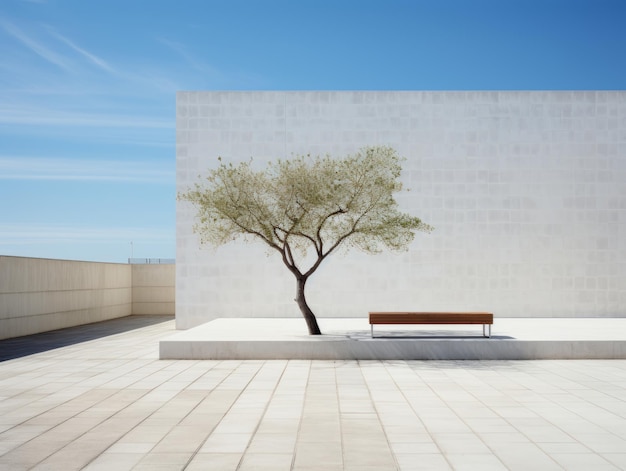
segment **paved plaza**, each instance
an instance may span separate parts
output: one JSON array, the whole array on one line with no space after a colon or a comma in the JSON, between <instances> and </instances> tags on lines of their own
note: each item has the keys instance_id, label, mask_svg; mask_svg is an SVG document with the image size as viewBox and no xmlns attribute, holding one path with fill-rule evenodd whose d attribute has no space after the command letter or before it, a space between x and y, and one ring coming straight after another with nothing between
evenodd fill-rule
<instances>
[{"instance_id":1,"label":"paved plaza","mask_svg":"<svg viewBox=\"0 0 626 471\"><path fill-rule=\"evenodd\" d=\"M5 470L272 470L494 470L626 470L626 360L451 361L263 360L158 360L159 341L175 333L173 318L135 317L0 342L0 405L0 469Z\"/></svg>"}]
</instances>

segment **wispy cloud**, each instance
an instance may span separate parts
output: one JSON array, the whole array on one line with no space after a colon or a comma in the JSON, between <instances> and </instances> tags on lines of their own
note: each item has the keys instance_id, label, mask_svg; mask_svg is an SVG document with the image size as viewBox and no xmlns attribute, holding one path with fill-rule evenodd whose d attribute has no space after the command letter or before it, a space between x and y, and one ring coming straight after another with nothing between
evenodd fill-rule
<instances>
[{"instance_id":1,"label":"wispy cloud","mask_svg":"<svg viewBox=\"0 0 626 471\"><path fill-rule=\"evenodd\" d=\"M38 23L26 23L0 18L0 32L23 47L0 47L0 54L4 53L0 68L10 80L4 83L0 94L14 100L20 95L29 95L33 89L37 95L44 90L49 97L79 93L90 93L91 101L99 96L106 99L105 105L111 105L111 96L115 100L122 96L131 101L149 96L152 101L173 97L175 91L187 87L183 84L199 72L203 78L210 77L220 80L221 73L190 53L183 44L167 40L159 40L180 59L176 67L165 67L160 63L130 60L119 54L115 59L107 58L66 34L55 26ZM47 119L24 118L15 116L19 123L51 124ZM79 121L88 123L93 120L79 117ZM177 76L177 70L187 70L182 76ZM24 56L24 50L32 53L30 58ZM44 66L56 66L56 71ZM63 116L58 116L57 122L63 121ZM7 118L0 117L0 122L6 122ZM0 103L8 101L0 96Z\"/></svg>"},{"instance_id":2,"label":"wispy cloud","mask_svg":"<svg viewBox=\"0 0 626 471\"><path fill-rule=\"evenodd\" d=\"M131 161L49 158L17 157L0 157L0 180L46 180L71 181L139 182L163 184L173 184L175 180L175 172L172 164L161 161Z\"/></svg>"},{"instance_id":3,"label":"wispy cloud","mask_svg":"<svg viewBox=\"0 0 626 471\"><path fill-rule=\"evenodd\" d=\"M69 71L72 69L70 63L67 58L46 46L26 33L16 25L0 19L0 26L5 32L41 58L50 63L55 65L64 70Z\"/></svg>"},{"instance_id":4,"label":"wispy cloud","mask_svg":"<svg viewBox=\"0 0 626 471\"><path fill-rule=\"evenodd\" d=\"M178 42L163 38L159 38L156 40L163 44L173 51L185 61L192 69L214 78L219 77L222 75L218 70L199 59L188 50L186 46Z\"/></svg>"},{"instance_id":5,"label":"wispy cloud","mask_svg":"<svg viewBox=\"0 0 626 471\"><path fill-rule=\"evenodd\" d=\"M70 242L105 242L139 240L146 242L153 241L169 241L175 238L173 231L160 228L130 227L110 227L106 226L98 227L75 224L0 224L0 243L10 245L29 245L47 243Z\"/></svg>"},{"instance_id":6,"label":"wispy cloud","mask_svg":"<svg viewBox=\"0 0 626 471\"><path fill-rule=\"evenodd\" d=\"M112 75L122 75L108 61L81 46L49 25L37 25L36 29L30 28L29 32L13 23L0 19L0 28L32 52L44 60L57 66L67 72L76 73L83 64L94 66Z\"/></svg>"},{"instance_id":7,"label":"wispy cloud","mask_svg":"<svg viewBox=\"0 0 626 471\"><path fill-rule=\"evenodd\" d=\"M83 127L87 126L133 128L174 129L175 123L173 118L168 119L153 117L121 115L115 115L100 113L91 113L70 111L32 106L0 105L0 124L37 125L78 126Z\"/></svg>"},{"instance_id":8,"label":"wispy cloud","mask_svg":"<svg viewBox=\"0 0 626 471\"><path fill-rule=\"evenodd\" d=\"M74 42L62 35L56 32L53 28L48 28L48 30L52 36L53 36L87 59L101 69L113 74L118 72L110 66L107 62L94 54L78 46Z\"/></svg>"}]
</instances>

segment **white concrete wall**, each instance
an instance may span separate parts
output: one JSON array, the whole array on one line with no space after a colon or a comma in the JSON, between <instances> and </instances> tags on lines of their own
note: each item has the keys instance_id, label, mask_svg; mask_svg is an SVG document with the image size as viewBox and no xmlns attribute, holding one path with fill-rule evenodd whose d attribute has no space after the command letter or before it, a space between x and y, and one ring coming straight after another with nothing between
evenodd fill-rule
<instances>
[{"instance_id":1,"label":"white concrete wall","mask_svg":"<svg viewBox=\"0 0 626 471\"><path fill-rule=\"evenodd\" d=\"M626 316L626 91L471 92L354 92L180 92L177 97L177 190L185 191L221 157L235 163L253 157L257 165L296 153L343 155L368 145L391 145L406 157L403 178L410 191L398 198L403 208L436 227L432 234L419 234L407 253L368 256L355 252L329 259L309 281L309 302L319 317L366 316L369 310L489 310L497 316ZM277 256L268 256L261 245L233 243L218 249L200 248L197 236L192 233L195 213L191 204L177 203L177 328L188 328L217 317L273 316L300 316L294 301L295 283Z\"/></svg>"},{"instance_id":2,"label":"white concrete wall","mask_svg":"<svg viewBox=\"0 0 626 471\"><path fill-rule=\"evenodd\" d=\"M132 314L137 315L173 315L175 312L175 264L151 264L141 265L137 265L131 265L132 269Z\"/></svg>"},{"instance_id":3,"label":"white concrete wall","mask_svg":"<svg viewBox=\"0 0 626 471\"><path fill-rule=\"evenodd\" d=\"M174 314L174 265L132 265L0 256L0 339L21 336L136 314Z\"/></svg>"}]
</instances>

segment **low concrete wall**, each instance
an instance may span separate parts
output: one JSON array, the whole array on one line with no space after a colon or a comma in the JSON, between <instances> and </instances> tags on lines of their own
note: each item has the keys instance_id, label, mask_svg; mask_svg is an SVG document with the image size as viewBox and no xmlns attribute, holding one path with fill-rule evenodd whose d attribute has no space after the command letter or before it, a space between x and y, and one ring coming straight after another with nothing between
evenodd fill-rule
<instances>
[{"instance_id":1,"label":"low concrete wall","mask_svg":"<svg viewBox=\"0 0 626 471\"><path fill-rule=\"evenodd\" d=\"M136 314L174 314L174 265L134 265L0 256L0 339L15 337Z\"/></svg>"},{"instance_id":2,"label":"low concrete wall","mask_svg":"<svg viewBox=\"0 0 626 471\"><path fill-rule=\"evenodd\" d=\"M146 265L131 265L132 269L132 314L137 315L171 315L175 314L175 264L148 264Z\"/></svg>"}]
</instances>

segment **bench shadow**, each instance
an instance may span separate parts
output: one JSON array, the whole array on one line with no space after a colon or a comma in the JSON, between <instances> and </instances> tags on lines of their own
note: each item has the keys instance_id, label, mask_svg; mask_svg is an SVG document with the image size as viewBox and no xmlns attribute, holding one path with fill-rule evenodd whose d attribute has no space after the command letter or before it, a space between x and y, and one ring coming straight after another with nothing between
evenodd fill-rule
<instances>
[{"instance_id":1,"label":"bench shadow","mask_svg":"<svg viewBox=\"0 0 626 471\"><path fill-rule=\"evenodd\" d=\"M447 339L459 340L478 339L490 340L497 339L515 339L515 337L504 335L497 335L492 333L491 337L483 337L482 331L434 330L423 331L415 329L416 330L396 330L390 331L382 330L374 331L374 336L373 341L378 339L385 340L429 340L434 339L438 340ZM346 333L348 337L355 340L372 340L371 331L354 331Z\"/></svg>"},{"instance_id":2,"label":"bench shadow","mask_svg":"<svg viewBox=\"0 0 626 471\"><path fill-rule=\"evenodd\" d=\"M0 340L0 362L27 356L108 336L126 332L172 320L174 315L133 315L84 325L65 328L47 332Z\"/></svg>"},{"instance_id":3,"label":"bench shadow","mask_svg":"<svg viewBox=\"0 0 626 471\"><path fill-rule=\"evenodd\" d=\"M374 340L379 339L411 339L416 340L439 339L461 339L465 340L472 339L483 339L487 340L494 339L513 339L515 338L510 336L496 335L492 335L489 337L485 337L481 335L470 334L466 335L408 335L404 336L400 335L376 335L375 333ZM372 339L370 335L366 338Z\"/></svg>"}]
</instances>

